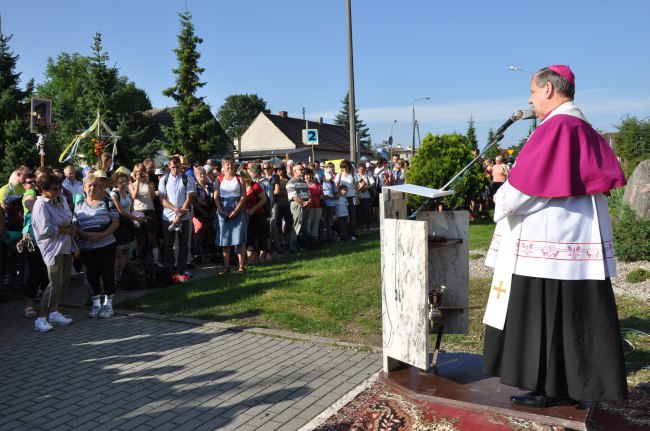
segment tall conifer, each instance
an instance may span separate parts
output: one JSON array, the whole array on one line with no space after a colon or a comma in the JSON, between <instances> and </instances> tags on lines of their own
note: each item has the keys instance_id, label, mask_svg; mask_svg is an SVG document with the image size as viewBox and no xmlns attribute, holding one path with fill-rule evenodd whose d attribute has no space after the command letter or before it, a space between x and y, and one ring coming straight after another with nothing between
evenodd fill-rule
<instances>
[{"instance_id":1,"label":"tall conifer","mask_svg":"<svg viewBox=\"0 0 650 431\"><path fill-rule=\"evenodd\" d=\"M11 51L9 45L12 35L4 36L0 24L0 159L2 164L0 171L1 182L5 183L12 171L19 165L24 164L31 166L38 164L39 156L37 150L33 148L36 138L29 133L30 117L30 97L33 90L33 81L29 82L25 91L21 90L19 86L20 80L20 73L15 71L19 56Z\"/></svg>"},{"instance_id":2,"label":"tall conifer","mask_svg":"<svg viewBox=\"0 0 650 431\"><path fill-rule=\"evenodd\" d=\"M358 118L358 108L355 111L355 121L357 134L361 144L367 148L371 148L372 143L368 128L365 123ZM334 117L334 123L347 129L349 128L349 93L346 93L344 100L342 101L342 105L341 111Z\"/></svg>"},{"instance_id":3,"label":"tall conifer","mask_svg":"<svg viewBox=\"0 0 650 431\"><path fill-rule=\"evenodd\" d=\"M171 111L174 121L174 127L163 127L163 131L168 139L167 150L170 154L180 153L186 156L190 162L203 161L216 154L223 154L227 148L227 138L210 110L210 106L204 102L203 97L198 97L195 92L206 84L200 81L200 75L205 71L198 64L201 55L196 48L204 41L195 34L190 11L179 13L181 24L181 30L178 36L179 47L174 49L179 63L177 68L172 70L176 76L175 86L165 89L163 95L173 98L177 105Z\"/></svg>"}]
</instances>

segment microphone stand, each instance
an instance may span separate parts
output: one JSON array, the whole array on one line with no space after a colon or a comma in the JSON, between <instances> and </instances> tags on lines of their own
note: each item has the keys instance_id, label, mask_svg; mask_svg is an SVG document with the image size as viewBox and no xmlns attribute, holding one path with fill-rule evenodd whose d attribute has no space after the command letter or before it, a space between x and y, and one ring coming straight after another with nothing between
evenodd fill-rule
<instances>
[{"instance_id":1,"label":"microphone stand","mask_svg":"<svg viewBox=\"0 0 650 431\"><path fill-rule=\"evenodd\" d=\"M455 179L459 177L462 174L466 174L473 165L477 161L493 146L500 142L504 136L504 131L495 136L492 142L487 145L475 158L462 169L446 184L439 190L445 191L449 185L453 183ZM415 211L406 219L415 220L418 213L430 203L434 198L429 198ZM463 179L465 175L462 176L451 189L452 190Z\"/></svg>"},{"instance_id":2,"label":"microphone stand","mask_svg":"<svg viewBox=\"0 0 650 431\"><path fill-rule=\"evenodd\" d=\"M446 184L439 190L445 191L449 185L453 183L456 178L470 169L476 161L480 159L492 146L496 144L502 140L504 136L503 131L501 133L495 136L492 142L487 145L481 153L477 156L467 165L460 171ZM452 189L453 191L453 186Z\"/></svg>"}]
</instances>

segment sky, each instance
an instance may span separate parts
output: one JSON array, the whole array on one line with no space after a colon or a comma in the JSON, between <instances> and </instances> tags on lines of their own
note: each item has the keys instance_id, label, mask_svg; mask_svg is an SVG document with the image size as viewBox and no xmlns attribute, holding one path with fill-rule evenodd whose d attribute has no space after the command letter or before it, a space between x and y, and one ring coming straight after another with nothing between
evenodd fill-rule
<instances>
[{"instance_id":1,"label":"sky","mask_svg":"<svg viewBox=\"0 0 650 431\"><path fill-rule=\"evenodd\" d=\"M505 0L392 0L351 0L355 96L359 119L368 126L374 145L392 136L394 145L411 146L413 108L422 138L428 133L466 133L470 117L474 120L480 147L485 146L489 128L495 130L518 109L529 109L529 75L510 66L534 72L550 64L569 64L576 76L576 103L597 130L610 131L627 115L642 119L650 116L650 57L648 53L650 0L590 0L529 2ZM307 119L332 123L349 88L348 71L347 0L134 0L86 1L1 0L2 33L13 36L9 44L12 51L20 56L17 67L23 84L33 77L37 84L43 82L47 60L67 51L90 56L94 33L102 32L104 49L110 56L110 62L147 94L156 109L175 105L171 99L162 95L162 90L175 84L172 69L179 64L174 52L180 27L178 13L189 8L196 35L202 38L200 66L206 69L201 78L206 84L196 95L204 97L215 113L229 94L255 94L264 99L272 113L287 111L290 117L303 118L303 107ZM527 134L530 123L522 119L507 130L501 148L517 144Z\"/></svg>"}]
</instances>

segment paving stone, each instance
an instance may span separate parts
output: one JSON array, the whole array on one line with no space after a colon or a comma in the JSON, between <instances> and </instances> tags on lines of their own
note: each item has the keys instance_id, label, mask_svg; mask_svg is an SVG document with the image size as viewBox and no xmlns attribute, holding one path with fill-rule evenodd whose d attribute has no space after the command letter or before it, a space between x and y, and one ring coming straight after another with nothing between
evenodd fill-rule
<instances>
[{"instance_id":1,"label":"paving stone","mask_svg":"<svg viewBox=\"0 0 650 431\"><path fill-rule=\"evenodd\" d=\"M115 429L123 431L172 429L191 430L296 430L322 412L332 400L337 400L356 385L381 368L381 355L244 332L225 330L213 324L195 325L166 320L146 319L122 315L103 321L85 319L86 307L65 309L76 321L71 327L59 328L48 338L34 332L31 326L10 316L20 314L20 300L0 305L0 338L4 343L0 353L0 375L8 376L6 389L0 396L0 429L46 429L48 420L56 424L58 429ZM56 362L43 361L37 353L46 351L57 358ZM80 303L84 303L87 294L82 290L76 294ZM26 412L29 420L23 421Z\"/></svg>"}]
</instances>

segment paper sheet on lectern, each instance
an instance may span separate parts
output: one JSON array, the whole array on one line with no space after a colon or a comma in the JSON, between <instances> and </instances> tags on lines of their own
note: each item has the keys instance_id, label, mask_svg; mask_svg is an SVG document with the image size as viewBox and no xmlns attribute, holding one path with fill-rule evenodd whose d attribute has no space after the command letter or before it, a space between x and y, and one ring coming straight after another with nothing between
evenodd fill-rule
<instances>
[{"instance_id":1,"label":"paper sheet on lectern","mask_svg":"<svg viewBox=\"0 0 650 431\"><path fill-rule=\"evenodd\" d=\"M382 187L382 189L388 189L401 192L417 195L429 198L434 198L444 196L451 195L455 192L452 190L442 190L425 187L412 184L401 184L403 185L387 186Z\"/></svg>"}]
</instances>

